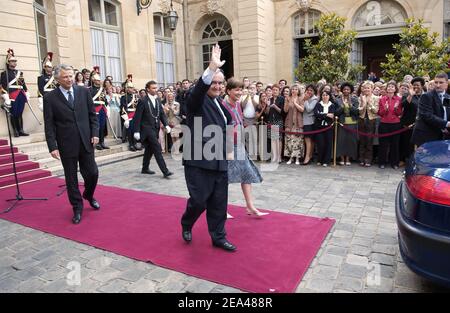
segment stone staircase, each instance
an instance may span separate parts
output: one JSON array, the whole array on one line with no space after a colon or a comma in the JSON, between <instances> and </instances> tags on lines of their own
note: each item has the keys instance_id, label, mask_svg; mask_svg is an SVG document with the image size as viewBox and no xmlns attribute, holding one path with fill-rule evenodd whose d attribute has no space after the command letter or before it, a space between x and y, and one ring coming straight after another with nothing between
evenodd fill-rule
<instances>
[{"instance_id":1,"label":"stone staircase","mask_svg":"<svg viewBox=\"0 0 450 313\"><path fill-rule=\"evenodd\" d=\"M15 167L17 175L17 182L20 184L26 183L51 177L51 172L47 170L41 169L38 163L31 160L29 158L26 154L20 153L18 149L14 146L14 153ZM16 178L14 174L14 164L8 140L4 139L0 139L0 189L6 188L12 186L16 183Z\"/></svg>"},{"instance_id":2,"label":"stone staircase","mask_svg":"<svg viewBox=\"0 0 450 313\"><path fill-rule=\"evenodd\" d=\"M20 153L27 155L29 160L39 163L41 169L48 170L55 176L61 176L64 174L62 165L60 160L53 159L49 154L47 144L45 140L45 133L39 133L31 134L27 137L16 137L12 139L14 145ZM98 166L100 166L131 158L142 157L143 151L132 152L128 150L128 144L112 138L107 138L104 143L112 149L100 150L95 150L95 157Z\"/></svg>"}]
</instances>

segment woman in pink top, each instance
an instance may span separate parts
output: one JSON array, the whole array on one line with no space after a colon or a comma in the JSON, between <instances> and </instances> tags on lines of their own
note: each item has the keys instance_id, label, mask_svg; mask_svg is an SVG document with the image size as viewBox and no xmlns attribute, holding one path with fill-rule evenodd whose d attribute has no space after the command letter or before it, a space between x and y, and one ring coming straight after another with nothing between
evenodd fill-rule
<instances>
[{"instance_id":1,"label":"woman in pink top","mask_svg":"<svg viewBox=\"0 0 450 313\"><path fill-rule=\"evenodd\" d=\"M242 138L244 126L244 116L239 101L241 97L243 84L239 81L231 77L227 82L226 91L227 95L222 103L232 117L232 124L234 127L234 157L228 160L228 184L240 183L246 203L247 215L253 215L257 217L261 217L269 213L261 212L254 206L252 194L252 184L257 183L261 183L263 179L257 167L249 157L245 149L245 142ZM233 218L228 213L227 218Z\"/></svg>"},{"instance_id":2,"label":"woman in pink top","mask_svg":"<svg viewBox=\"0 0 450 313\"><path fill-rule=\"evenodd\" d=\"M379 129L379 135L397 131L401 129L400 118L402 114L402 110L401 97L397 96L398 90L397 84L394 80L387 83L385 96L381 97L379 104L379 109L378 114L381 118ZM384 169L388 159L388 153L389 155L389 161L392 168L398 169L399 159L399 146L400 134L396 135L380 138L380 142L378 162L380 168Z\"/></svg>"}]
</instances>

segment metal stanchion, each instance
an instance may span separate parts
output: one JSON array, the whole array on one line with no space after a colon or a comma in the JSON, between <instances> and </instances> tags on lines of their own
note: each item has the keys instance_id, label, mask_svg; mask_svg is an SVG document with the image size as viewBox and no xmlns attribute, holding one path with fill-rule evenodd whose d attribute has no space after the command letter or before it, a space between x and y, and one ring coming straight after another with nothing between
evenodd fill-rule
<instances>
[{"instance_id":1,"label":"metal stanchion","mask_svg":"<svg viewBox=\"0 0 450 313\"><path fill-rule=\"evenodd\" d=\"M264 154L263 156L264 151L263 140L266 139L266 143L268 138L264 138L263 134L264 135L263 127L260 127L264 125L264 116L262 116L260 125L258 127L258 138L259 148L260 161L262 162L266 161L264 159Z\"/></svg>"},{"instance_id":2,"label":"metal stanchion","mask_svg":"<svg viewBox=\"0 0 450 313\"><path fill-rule=\"evenodd\" d=\"M164 131L165 146L165 153L168 154L169 147L168 146L168 135L169 135L164 128L163 133Z\"/></svg>"},{"instance_id":3,"label":"metal stanchion","mask_svg":"<svg viewBox=\"0 0 450 313\"><path fill-rule=\"evenodd\" d=\"M334 158L333 165L335 168L337 165L337 141L338 123L338 118L336 115L335 119L334 136L334 150L333 154Z\"/></svg>"}]
</instances>

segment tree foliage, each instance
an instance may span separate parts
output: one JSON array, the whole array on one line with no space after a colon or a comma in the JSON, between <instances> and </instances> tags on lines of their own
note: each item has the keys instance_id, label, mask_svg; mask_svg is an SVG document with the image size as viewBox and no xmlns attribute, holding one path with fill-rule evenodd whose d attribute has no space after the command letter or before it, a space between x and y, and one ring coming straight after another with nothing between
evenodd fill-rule
<instances>
[{"instance_id":1,"label":"tree foliage","mask_svg":"<svg viewBox=\"0 0 450 313\"><path fill-rule=\"evenodd\" d=\"M435 33L429 34L429 29L424 27L422 19L417 20L413 18L406 20L407 26L401 31L399 44L393 44L394 53L386 55L387 61L381 64L385 80L391 80L402 81L405 75L419 76L422 77L426 75L433 77L439 72L448 70L448 63L450 59L448 52L450 48L449 40L444 40L440 45L437 41L439 34Z\"/></svg>"},{"instance_id":2,"label":"tree foliage","mask_svg":"<svg viewBox=\"0 0 450 313\"><path fill-rule=\"evenodd\" d=\"M365 68L360 65L352 65L350 61L350 54L352 51L352 45L357 33L351 30L344 30L344 27L346 19L338 16L334 13L322 16L315 26L319 35L319 41L314 45L310 39L305 40L305 49L307 56L299 61L299 65L295 72L296 77L303 82L317 82L323 78L330 82L342 81L343 80L356 81L358 76Z\"/></svg>"}]
</instances>

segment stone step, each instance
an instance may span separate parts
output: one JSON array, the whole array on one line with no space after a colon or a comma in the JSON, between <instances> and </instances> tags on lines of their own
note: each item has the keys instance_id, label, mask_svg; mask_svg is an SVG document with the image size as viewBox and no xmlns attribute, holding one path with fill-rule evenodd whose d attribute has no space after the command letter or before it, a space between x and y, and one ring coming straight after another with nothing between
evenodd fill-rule
<instances>
[{"instance_id":1,"label":"stone step","mask_svg":"<svg viewBox=\"0 0 450 313\"><path fill-rule=\"evenodd\" d=\"M117 162L128 159L137 158L141 158L143 155L143 151L132 152L127 150L122 152L96 157L96 162L99 167L105 165ZM43 167L52 172L52 175L57 176L63 176L64 174L63 168L59 160L50 159L53 160L48 162Z\"/></svg>"},{"instance_id":2,"label":"stone step","mask_svg":"<svg viewBox=\"0 0 450 313\"><path fill-rule=\"evenodd\" d=\"M109 149L99 150L95 150L96 157L97 156L101 156L124 151L127 149L127 145L121 143L119 144L115 141L110 141L108 144L108 140L104 142L111 148ZM48 158L50 154L49 153L47 148L44 150L30 151L25 153L30 157L31 161L32 160L41 162L41 160Z\"/></svg>"},{"instance_id":3,"label":"stone step","mask_svg":"<svg viewBox=\"0 0 450 313\"><path fill-rule=\"evenodd\" d=\"M45 134L44 132L40 132L38 133L33 133L28 136L13 137L12 140L14 146L19 146L24 144L28 144L38 142L45 142ZM7 138L1 138L4 139L9 139Z\"/></svg>"},{"instance_id":4,"label":"stone step","mask_svg":"<svg viewBox=\"0 0 450 313\"><path fill-rule=\"evenodd\" d=\"M38 177L34 179L26 180L28 181L19 182L19 185L22 185L30 183L47 179L53 177L49 175L50 176ZM0 187L0 189L3 189L8 188L12 186L15 186L15 183L10 185Z\"/></svg>"},{"instance_id":5,"label":"stone step","mask_svg":"<svg viewBox=\"0 0 450 313\"><path fill-rule=\"evenodd\" d=\"M7 146L0 146L0 155L10 155L11 153L11 149L9 145ZM17 147L14 147L13 149L14 153L18 153L18 151Z\"/></svg>"},{"instance_id":6,"label":"stone step","mask_svg":"<svg viewBox=\"0 0 450 313\"><path fill-rule=\"evenodd\" d=\"M9 164L13 162L12 156L10 155L2 155L4 156L0 156L0 165L4 165ZM15 162L19 162L24 161L29 159L27 155L21 154L19 153L14 155Z\"/></svg>"},{"instance_id":7,"label":"stone step","mask_svg":"<svg viewBox=\"0 0 450 313\"><path fill-rule=\"evenodd\" d=\"M27 154L31 154L32 152L41 151L45 151L48 155L48 147L46 142L44 139L44 141L29 143L21 144L17 146L19 150L20 151ZM109 147L109 145L113 145L121 143L121 140L117 140L112 138L107 138L106 137L105 142Z\"/></svg>"},{"instance_id":8,"label":"stone step","mask_svg":"<svg viewBox=\"0 0 450 313\"><path fill-rule=\"evenodd\" d=\"M16 169L17 173L39 168L39 163L35 162L26 161L22 161L20 162L16 162ZM13 174L14 170L12 164L7 164L5 165L0 165L0 177L3 176Z\"/></svg>"},{"instance_id":9,"label":"stone step","mask_svg":"<svg viewBox=\"0 0 450 313\"><path fill-rule=\"evenodd\" d=\"M46 177L51 176L51 172L47 170L37 169L27 171L23 172L17 174L17 178L19 182L20 183L28 181ZM11 175L6 175L0 178L0 187L6 187L15 184L15 178L14 174L9 174Z\"/></svg>"},{"instance_id":10,"label":"stone step","mask_svg":"<svg viewBox=\"0 0 450 313\"><path fill-rule=\"evenodd\" d=\"M112 149L100 150L95 150L95 156L96 160L100 159L101 161L103 157L105 157L112 156L117 154L122 155L122 153L126 152L130 152L129 156L133 156L133 152L128 151L128 146L125 144L121 144L119 145L109 147ZM38 160L42 168L48 169L56 166L60 166L62 161L52 158L48 152L47 151L46 158L42 158Z\"/></svg>"}]
</instances>

